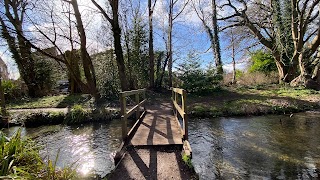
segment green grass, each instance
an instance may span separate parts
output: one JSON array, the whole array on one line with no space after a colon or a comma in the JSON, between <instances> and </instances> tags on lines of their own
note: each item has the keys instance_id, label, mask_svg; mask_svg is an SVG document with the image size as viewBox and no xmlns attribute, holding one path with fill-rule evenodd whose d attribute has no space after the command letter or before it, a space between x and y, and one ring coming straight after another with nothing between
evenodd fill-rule
<instances>
[{"instance_id":1,"label":"green grass","mask_svg":"<svg viewBox=\"0 0 320 180\"><path fill-rule=\"evenodd\" d=\"M92 103L93 99L92 97L91 100L89 95L83 94L85 95L66 95L48 96L40 98L27 98L10 102L8 102L8 106L7 104L8 109L15 109L36 108L56 108L54 107L62 108L70 106L77 104L80 104L84 106L90 106L90 103Z\"/></svg>"},{"instance_id":2,"label":"green grass","mask_svg":"<svg viewBox=\"0 0 320 180\"><path fill-rule=\"evenodd\" d=\"M320 94L318 91L307 89L301 87L297 88L282 86L263 86L258 88L250 87L230 88L226 89L222 92L200 97L190 96L189 112L194 116L201 117L236 116L251 115L274 114L292 113L319 108Z\"/></svg>"},{"instance_id":3,"label":"green grass","mask_svg":"<svg viewBox=\"0 0 320 180\"><path fill-rule=\"evenodd\" d=\"M311 89L307 89L303 87L297 87L283 86L278 85L274 86L263 86L259 88L251 87L241 87L236 89L235 91L242 94L246 94L250 93L253 94L257 94L265 96L272 96L289 97L293 98L302 97L306 97L312 95L320 95L320 92Z\"/></svg>"}]
</instances>

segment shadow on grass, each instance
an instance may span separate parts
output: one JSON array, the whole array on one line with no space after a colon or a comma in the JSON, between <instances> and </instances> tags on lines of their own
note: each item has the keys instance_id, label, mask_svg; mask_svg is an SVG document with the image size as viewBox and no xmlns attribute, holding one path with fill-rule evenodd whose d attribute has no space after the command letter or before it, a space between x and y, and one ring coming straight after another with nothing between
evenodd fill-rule
<instances>
[{"instance_id":1,"label":"shadow on grass","mask_svg":"<svg viewBox=\"0 0 320 180\"><path fill-rule=\"evenodd\" d=\"M82 94L76 94L72 95L69 95L67 96L61 101L59 103L56 107L58 108L62 108L69 107L73 106L77 104L85 104L91 100L93 98L90 95L86 94L80 95Z\"/></svg>"}]
</instances>

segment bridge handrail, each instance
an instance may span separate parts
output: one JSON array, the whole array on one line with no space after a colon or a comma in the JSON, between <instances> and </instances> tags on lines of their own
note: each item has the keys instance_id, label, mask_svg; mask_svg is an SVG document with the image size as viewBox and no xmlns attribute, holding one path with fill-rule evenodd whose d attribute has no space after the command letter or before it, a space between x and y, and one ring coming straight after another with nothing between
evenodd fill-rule
<instances>
[{"instance_id":1,"label":"bridge handrail","mask_svg":"<svg viewBox=\"0 0 320 180\"><path fill-rule=\"evenodd\" d=\"M188 140L188 120L186 104L186 92L184 89L178 88L171 88L172 90L172 95L171 99L173 104L174 112L174 114L177 120L178 120L178 112L182 119L183 125L182 129L183 135L184 140ZM181 108L179 105L177 101L178 95L182 96L181 97Z\"/></svg>"},{"instance_id":2,"label":"bridge handrail","mask_svg":"<svg viewBox=\"0 0 320 180\"><path fill-rule=\"evenodd\" d=\"M131 133L133 130L133 129L137 127L138 121L141 118L140 113L140 107L143 106L144 108L142 115L145 113L145 107L146 99L145 92L146 94L146 89L140 89L136 90L126 91L120 92L120 101L121 109L120 114L121 112L122 128L122 140L125 141ZM134 125L129 131L129 133L128 134L127 123L127 118L133 114L135 111L136 113L136 117L137 121ZM129 110L127 112L126 107L126 97L131 96L131 95L135 95L135 101L136 105ZM143 99L141 102L140 99L140 94L142 94Z\"/></svg>"}]
</instances>

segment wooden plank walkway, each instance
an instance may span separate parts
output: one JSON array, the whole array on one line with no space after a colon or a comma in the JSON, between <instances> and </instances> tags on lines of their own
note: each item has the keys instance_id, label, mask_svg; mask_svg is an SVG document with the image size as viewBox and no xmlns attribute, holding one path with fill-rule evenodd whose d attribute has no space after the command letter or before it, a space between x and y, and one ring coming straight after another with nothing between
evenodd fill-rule
<instances>
[{"instance_id":1,"label":"wooden plank walkway","mask_svg":"<svg viewBox=\"0 0 320 180\"><path fill-rule=\"evenodd\" d=\"M130 144L134 146L142 146L163 145L182 145L182 136L179 125L172 113L172 107L170 103L162 103L157 106L148 106L148 112L144 118L132 139Z\"/></svg>"},{"instance_id":2,"label":"wooden plank walkway","mask_svg":"<svg viewBox=\"0 0 320 180\"><path fill-rule=\"evenodd\" d=\"M181 153L183 145L182 138L181 128L174 116L172 111L172 107L171 103L160 103L157 105L147 106L147 113L130 142L126 152L123 158L113 171L107 178L117 180L138 179L136 180L151 179L171 179L175 180L194 179L198 179L182 160Z\"/></svg>"}]
</instances>

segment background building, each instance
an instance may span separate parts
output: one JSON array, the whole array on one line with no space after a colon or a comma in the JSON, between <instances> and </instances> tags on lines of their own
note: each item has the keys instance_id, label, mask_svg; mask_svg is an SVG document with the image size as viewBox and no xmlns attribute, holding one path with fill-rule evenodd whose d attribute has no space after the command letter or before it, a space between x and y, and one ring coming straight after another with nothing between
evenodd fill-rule
<instances>
[{"instance_id":1,"label":"background building","mask_svg":"<svg viewBox=\"0 0 320 180\"><path fill-rule=\"evenodd\" d=\"M7 66L4 61L0 58L0 68L1 76L3 80L8 80L9 79L9 75Z\"/></svg>"}]
</instances>

